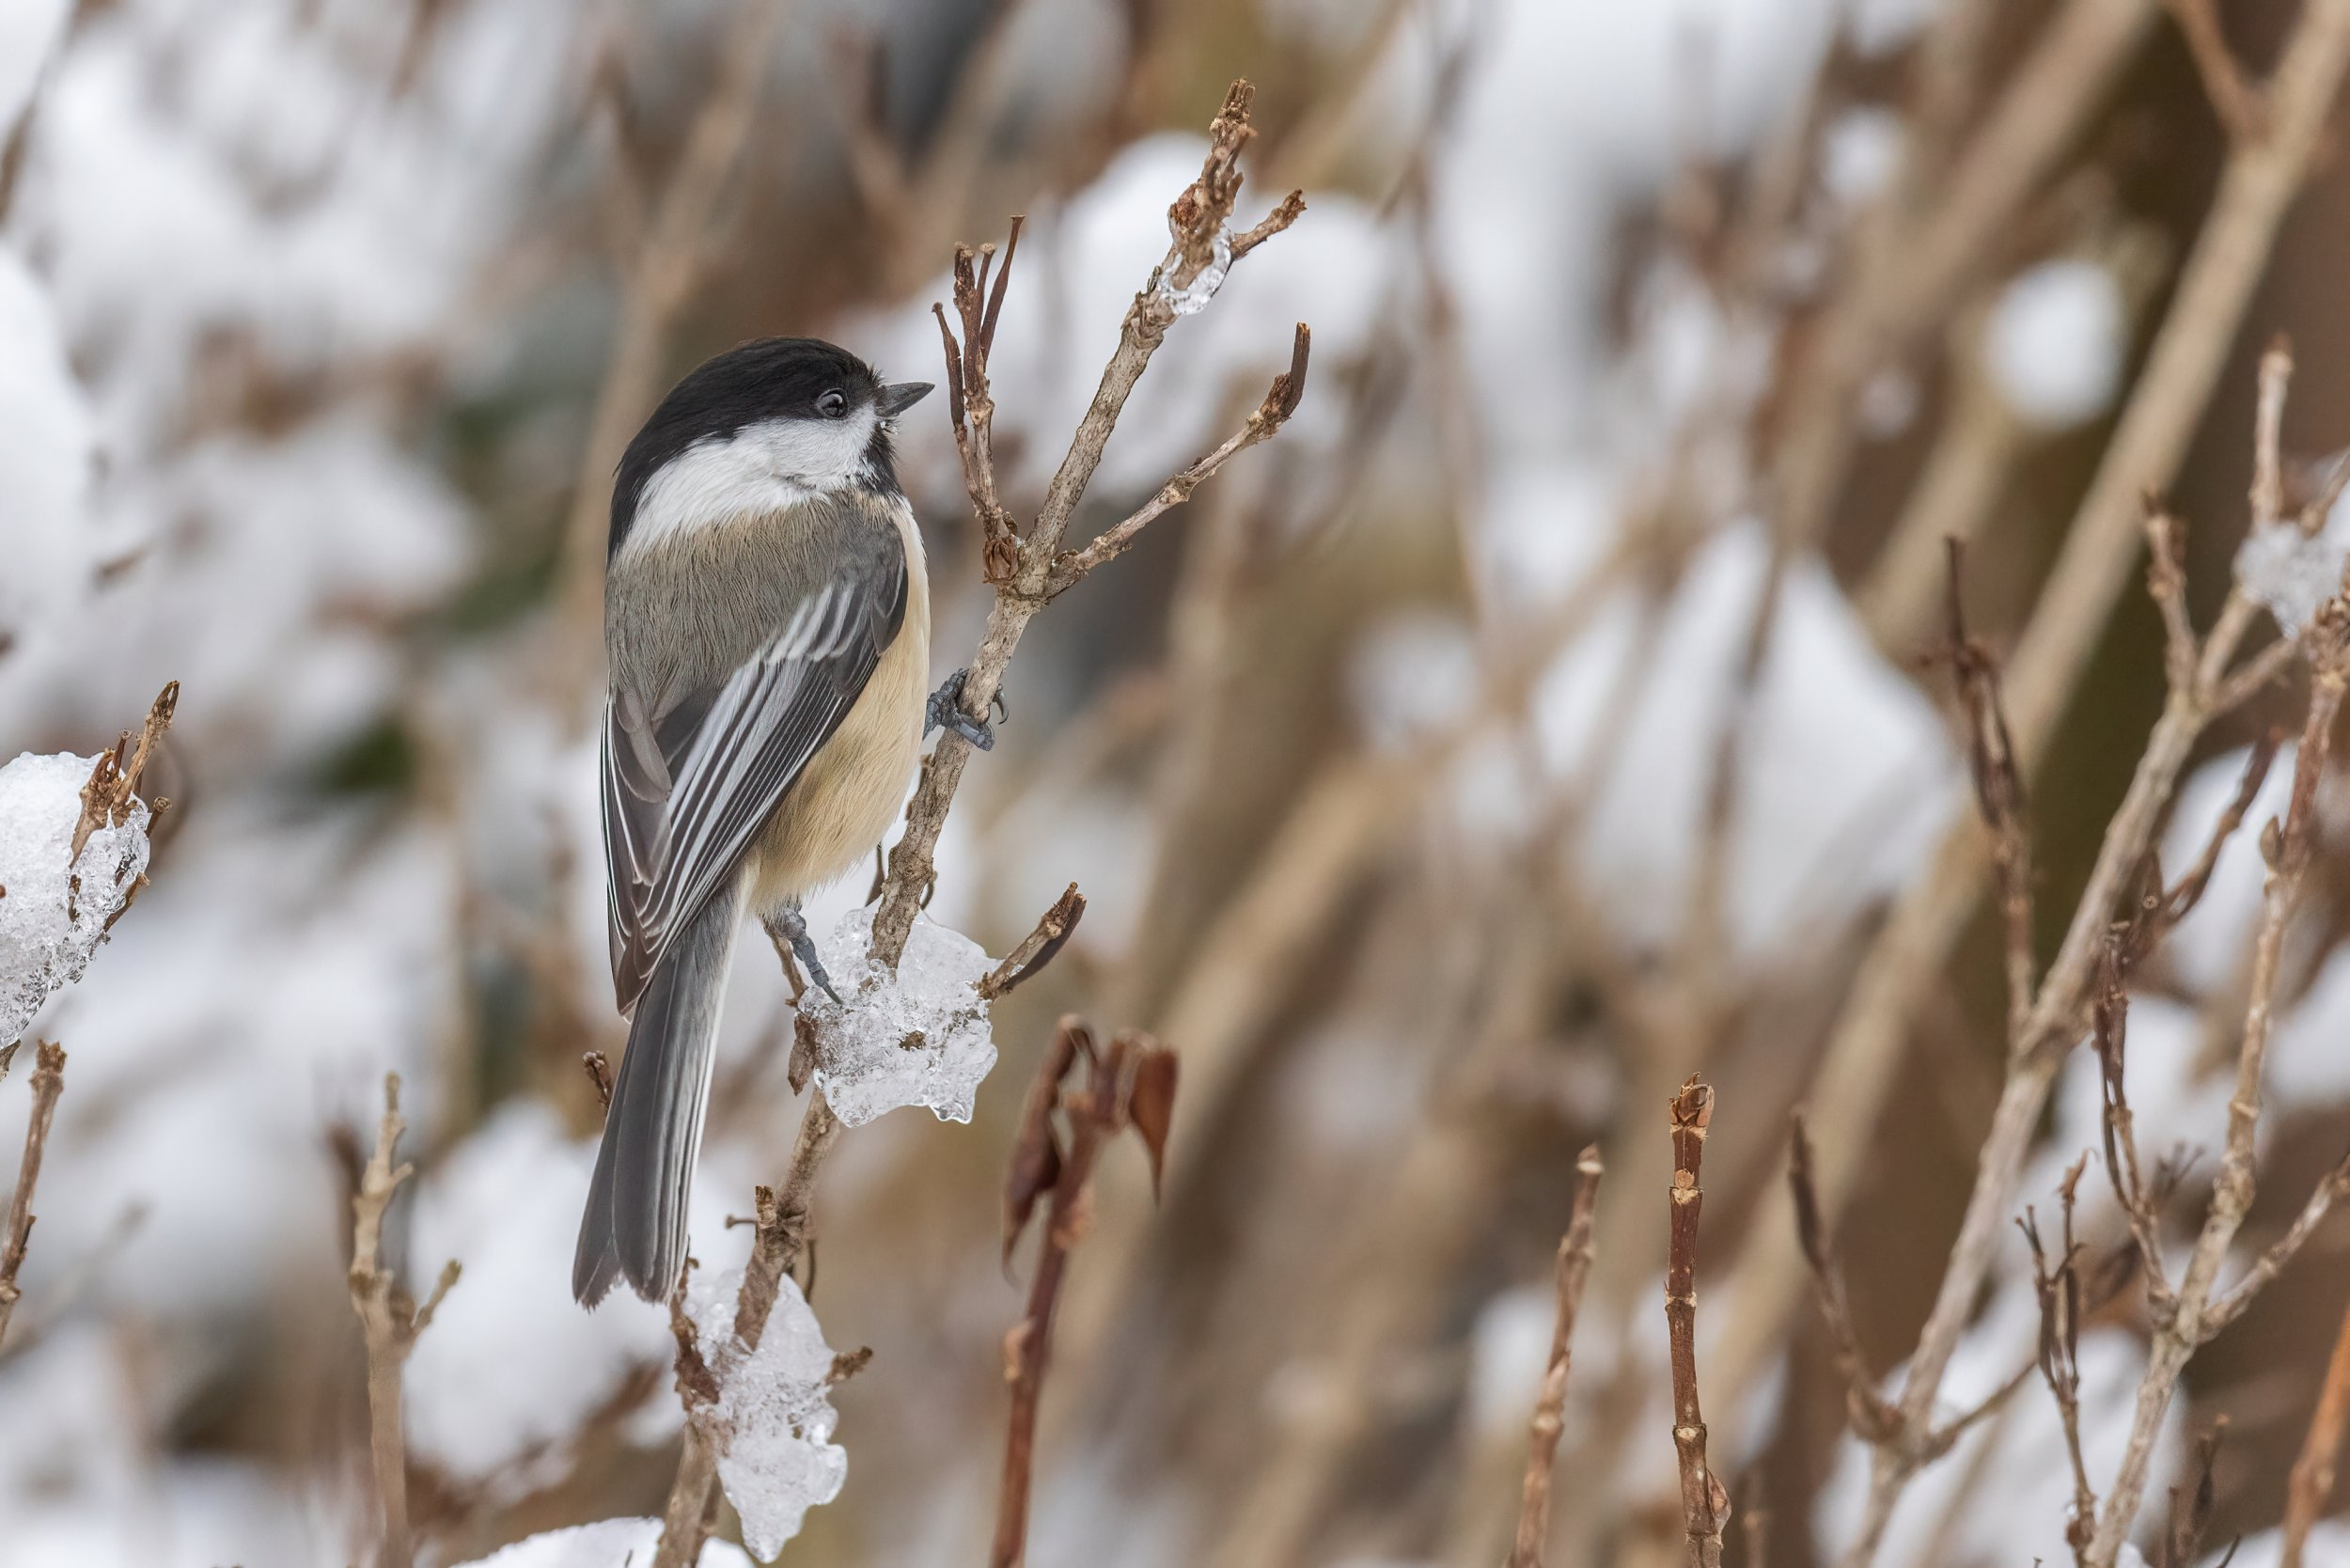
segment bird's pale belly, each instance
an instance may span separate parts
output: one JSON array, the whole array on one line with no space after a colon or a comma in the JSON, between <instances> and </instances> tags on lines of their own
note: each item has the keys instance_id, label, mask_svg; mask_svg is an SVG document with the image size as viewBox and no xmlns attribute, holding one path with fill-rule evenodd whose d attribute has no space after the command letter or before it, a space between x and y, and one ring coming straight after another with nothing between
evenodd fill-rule
<instances>
[{"instance_id":1,"label":"bird's pale belly","mask_svg":"<svg viewBox=\"0 0 2350 1568\"><path fill-rule=\"evenodd\" d=\"M776 807L754 846L751 908L761 915L831 883L868 860L874 846L886 836L898 814L919 751L928 671L926 615L917 619L910 604L908 618L831 742L820 748Z\"/></svg>"}]
</instances>

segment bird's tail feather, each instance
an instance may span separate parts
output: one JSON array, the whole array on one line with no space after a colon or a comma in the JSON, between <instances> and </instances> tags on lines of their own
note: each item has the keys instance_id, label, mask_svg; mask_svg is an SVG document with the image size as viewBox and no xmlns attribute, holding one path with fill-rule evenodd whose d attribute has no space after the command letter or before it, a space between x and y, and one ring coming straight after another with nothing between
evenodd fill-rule
<instances>
[{"instance_id":1,"label":"bird's tail feather","mask_svg":"<svg viewBox=\"0 0 2350 1568\"><path fill-rule=\"evenodd\" d=\"M687 1242L688 1200L711 1079L715 1037L741 901L740 885L719 889L665 955L638 1000L614 1088L575 1251L572 1287L577 1300L592 1308L622 1274L646 1300L665 1300L682 1268Z\"/></svg>"}]
</instances>

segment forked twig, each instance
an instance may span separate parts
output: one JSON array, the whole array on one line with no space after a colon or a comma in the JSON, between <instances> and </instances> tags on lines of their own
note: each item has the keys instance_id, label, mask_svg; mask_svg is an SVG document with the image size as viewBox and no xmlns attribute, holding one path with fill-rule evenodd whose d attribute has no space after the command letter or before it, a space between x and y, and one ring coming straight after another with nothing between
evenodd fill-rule
<instances>
[{"instance_id":1,"label":"forked twig","mask_svg":"<svg viewBox=\"0 0 2350 1568\"><path fill-rule=\"evenodd\" d=\"M398 1142L406 1127L399 1107L400 1077L392 1073L384 1079L384 1107L371 1154L363 1169L352 1200L352 1252L348 1282L352 1306L362 1326L366 1351L371 1457L384 1526L383 1565L404 1568L413 1560L406 1479L406 1452L402 1414L402 1370L410 1352L462 1272L456 1260L446 1262L427 1299L418 1306L382 1256L384 1217L400 1186L415 1173L413 1165L396 1162Z\"/></svg>"}]
</instances>

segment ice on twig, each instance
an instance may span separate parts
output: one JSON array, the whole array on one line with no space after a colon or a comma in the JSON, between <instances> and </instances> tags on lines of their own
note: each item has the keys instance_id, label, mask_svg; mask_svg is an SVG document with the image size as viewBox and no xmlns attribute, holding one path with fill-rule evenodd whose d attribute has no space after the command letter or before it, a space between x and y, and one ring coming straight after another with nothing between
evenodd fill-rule
<instances>
[{"instance_id":1,"label":"ice on twig","mask_svg":"<svg viewBox=\"0 0 2350 1568\"><path fill-rule=\"evenodd\" d=\"M121 910L149 862L148 808L133 795L126 821L93 830L77 858L71 843L83 808L81 793L99 760L64 753L44 756L25 753L0 769L0 1045L17 1041L51 995L80 979L113 918Z\"/></svg>"},{"instance_id":2,"label":"ice on twig","mask_svg":"<svg viewBox=\"0 0 2350 1568\"><path fill-rule=\"evenodd\" d=\"M899 1106L926 1105L942 1121L969 1121L978 1088L996 1060L986 1004L977 987L993 964L985 951L958 932L926 919L916 919L894 977L870 958L872 908L849 910L819 949L842 1000L837 1003L814 987L800 1002L803 1013L817 1031L815 1079L841 1123L855 1127Z\"/></svg>"},{"instance_id":3,"label":"ice on twig","mask_svg":"<svg viewBox=\"0 0 2350 1568\"><path fill-rule=\"evenodd\" d=\"M656 1518L617 1518L535 1534L467 1564L462 1568L650 1568L657 1549L663 1521ZM698 1560L699 1568L748 1568L749 1559L733 1544L713 1540L706 1543Z\"/></svg>"},{"instance_id":4,"label":"ice on twig","mask_svg":"<svg viewBox=\"0 0 2350 1568\"><path fill-rule=\"evenodd\" d=\"M1222 286L1229 273L1232 259L1232 236L1227 225L1219 227L1212 242L1212 260L1183 289L1174 285L1172 269L1161 272L1157 287L1158 298L1179 317L1194 315L1204 309Z\"/></svg>"},{"instance_id":5,"label":"ice on twig","mask_svg":"<svg viewBox=\"0 0 2350 1568\"><path fill-rule=\"evenodd\" d=\"M2342 592L2345 560L2350 557L2350 504L2337 503L2317 533L2308 536L2291 520L2253 528L2239 548L2233 567L2242 588L2268 609L2281 631L2288 636L2297 635L2313 618L2321 605Z\"/></svg>"},{"instance_id":6,"label":"ice on twig","mask_svg":"<svg viewBox=\"0 0 2350 1568\"><path fill-rule=\"evenodd\" d=\"M795 1280L785 1277L757 1350L745 1355L732 1329L743 1276L736 1269L696 1279L687 1305L698 1331L700 1349L721 1389L718 1403L704 1418L713 1423L724 1444L718 1468L722 1488L741 1517L744 1544L761 1561L771 1561L799 1530L807 1509L835 1499L846 1479L847 1452L829 1440L838 1417L829 1400L834 1356Z\"/></svg>"}]
</instances>

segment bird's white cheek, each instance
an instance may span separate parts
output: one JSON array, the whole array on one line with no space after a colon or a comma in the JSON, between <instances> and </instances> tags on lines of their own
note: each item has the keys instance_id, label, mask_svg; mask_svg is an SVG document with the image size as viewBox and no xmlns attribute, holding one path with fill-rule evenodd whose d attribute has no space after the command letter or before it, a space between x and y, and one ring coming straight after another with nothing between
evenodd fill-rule
<instances>
[{"instance_id":1,"label":"bird's white cheek","mask_svg":"<svg viewBox=\"0 0 2350 1568\"><path fill-rule=\"evenodd\" d=\"M784 509L852 482L862 466L877 417L870 407L839 421L777 421L748 427L727 439L699 442L665 464L644 488L623 550L646 548L692 531Z\"/></svg>"},{"instance_id":2,"label":"bird's white cheek","mask_svg":"<svg viewBox=\"0 0 2350 1568\"><path fill-rule=\"evenodd\" d=\"M798 483L814 492L831 489L851 481L861 464L878 418L873 409L866 407L842 419L778 421L747 429L735 439L737 443L754 453L773 476Z\"/></svg>"}]
</instances>

